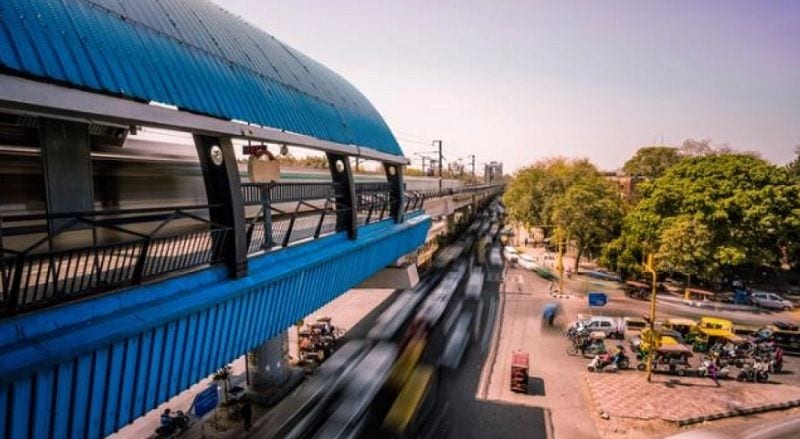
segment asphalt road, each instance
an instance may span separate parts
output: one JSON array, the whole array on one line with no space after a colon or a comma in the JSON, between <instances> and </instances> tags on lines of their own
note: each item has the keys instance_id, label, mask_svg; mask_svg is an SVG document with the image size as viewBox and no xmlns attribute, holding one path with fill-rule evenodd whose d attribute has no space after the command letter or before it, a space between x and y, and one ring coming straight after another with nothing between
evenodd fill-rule
<instances>
[{"instance_id":1,"label":"asphalt road","mask_svg":"<svg viewBox=\"0 0 800 439\"><path fill-rule=\"evenodd\" d=\"M481 380L484 364L492 362L491 347L496 319L503 317L498 315L501 297L499 293L500 287L497 277L490 274L487 278L480 304L473 306L478 316L472 332L472 340L459 368L455 370L444 370L440 377L437 394L437 405L423 427L423 438L527 438L546 437L547 411L541 407L514 403L509 401L484 399L479 395L485 391L486 382Z\"/></svg>"}]
</instances>

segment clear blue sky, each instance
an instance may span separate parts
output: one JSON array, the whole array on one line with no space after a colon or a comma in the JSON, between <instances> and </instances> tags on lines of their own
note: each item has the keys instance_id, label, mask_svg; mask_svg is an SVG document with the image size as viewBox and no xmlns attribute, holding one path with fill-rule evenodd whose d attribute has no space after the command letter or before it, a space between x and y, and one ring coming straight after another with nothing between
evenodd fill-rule
<instances>
[{"instance_id":1,"label":"clear blue sky","mask_svg":"<svg viewBox=\"0 0 800 439\"><path fill-rule=\"evenodd\" d=\"M604 169L615 170L640 146L662 142L676 146L687 138L708 138L735 148L758 151L769 160L782 164L792 159L794 145L800 144L800 1L498 1L442 0L434 1L214 0L219 4L345 76L373 102L400 140L407 155L430 148L405 139L444 139L446 157L453 159L475 153L479 161L502 160L509 171L540 158L556 155L587 157Z\"/></svg>"}]
</instances>

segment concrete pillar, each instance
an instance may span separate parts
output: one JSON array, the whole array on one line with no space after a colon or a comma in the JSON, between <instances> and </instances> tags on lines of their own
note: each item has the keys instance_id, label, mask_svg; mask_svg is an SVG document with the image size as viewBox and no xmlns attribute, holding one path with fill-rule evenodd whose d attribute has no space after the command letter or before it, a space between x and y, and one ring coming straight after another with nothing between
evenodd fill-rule
<instances>
[{"instance_id":1,"label":"concrete pillar","mask_svg":"<svg viewBox=\"0 0 800 439\"><path fill-rule=\"evenodd\" d=\"M288 355L288 332L284 331L256 348L247 354L247 366L249 379L250 389L257 392L267 392L282 386L290 379L290 373L287 361Z\"/></svg>"}]
</instances>

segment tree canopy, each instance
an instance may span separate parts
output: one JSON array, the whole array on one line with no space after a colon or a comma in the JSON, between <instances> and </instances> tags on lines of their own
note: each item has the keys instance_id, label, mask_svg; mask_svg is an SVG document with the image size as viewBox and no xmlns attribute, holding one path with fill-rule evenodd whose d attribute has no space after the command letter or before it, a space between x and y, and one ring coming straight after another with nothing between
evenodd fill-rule
<instances>
[{"instance_id":1,"label":"tree canopy","mask_svg":"<svg viewBox=\"0 0 800 439\"><path fill-rule=\"evenodd\" d=\"M659 269L696 276L708 282L716 282L731 268L744 265L777 267L785 256L795 256L798 252L798 231L800 227L800 188L785 169L748 154L715 153L688 157L667 170L663 176L643 186L641 200L634 210L625 218L621 236L607 246L604 253L606 263L623 272L634 269L645 252L656 252Z\"/></svg>"},{"instance_id":2,"label":"tree canopy","mask_svg":"<svg viewBox=\"0 0 800 439\"><path fill-rule=\"evenodd\" d=\"M673 147L663 146L651 146L638 149L634 156L624 164L623 169L627 175L654 178L663 175L666 170L680 161L682 157L678 149Z\"/></svg>"},{"instance_id":3,"label":"tree canopy","mask_svg":"<svg viewBox=\"0 0 800 439\"><path fill-rule=\"evenodd\" d=\"M596 253L610 240L619 233L622 219L622 210L621 199L614 186L599 173L596 167L586 160L569 160L562 158L555 158L541 161L520 170L509 184L503 198L512 219L530 227L536 226L544 228L551 233L558 231L576 245L578 252L576 267L581 255L587 252Z\"/></svg>"}]
</instances>

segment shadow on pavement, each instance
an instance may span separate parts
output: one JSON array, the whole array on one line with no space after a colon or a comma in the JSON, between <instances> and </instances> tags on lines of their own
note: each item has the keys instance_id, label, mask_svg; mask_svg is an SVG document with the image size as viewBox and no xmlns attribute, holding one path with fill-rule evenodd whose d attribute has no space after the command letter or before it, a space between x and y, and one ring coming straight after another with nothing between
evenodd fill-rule
<instances>
[{"instance_id":1,"label":"shadow on pavement","mask_svg":"<svg viewBox=\"0 0 800 439\"><path fill-rule=\"evenodd\" d=\"M528 384L528 395L541 396L545 396L545 384L543 379L538 377L529 377Z\"/></svg>"}]
</instances>

